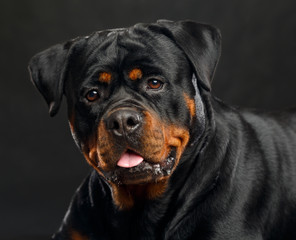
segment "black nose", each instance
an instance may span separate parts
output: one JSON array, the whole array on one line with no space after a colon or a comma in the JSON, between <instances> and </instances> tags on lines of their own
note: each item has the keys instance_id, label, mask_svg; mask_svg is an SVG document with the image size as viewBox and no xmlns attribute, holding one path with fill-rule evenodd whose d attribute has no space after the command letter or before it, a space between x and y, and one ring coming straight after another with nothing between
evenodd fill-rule
<instances>
[{"instance_id":1,"label":"black nose","mask_svg":"<svg viewBox=\"0 0 296 240\"><path fill-rule=\"evenodd\" d=\"M141 123L141 117L140 113L135 110L131 109L120 109L111 113L107 119L106 118L106 122L108 130L115 134L117 136L121 136L128 135L134 132L140 127Z\"/></svg>"}]
</instances>

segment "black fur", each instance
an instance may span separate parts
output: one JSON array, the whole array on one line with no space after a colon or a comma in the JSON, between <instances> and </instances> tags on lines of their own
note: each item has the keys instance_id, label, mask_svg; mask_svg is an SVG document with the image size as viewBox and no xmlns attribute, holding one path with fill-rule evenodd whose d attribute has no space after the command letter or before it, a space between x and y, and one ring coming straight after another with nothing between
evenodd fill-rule
<instances>
[{"instance_id":1,"label":"black fur","mask_svg":"<svg viewBox=\"0 0 296 240\"><path fill-rule=\"evenodd\" d=\"M89 138L97 131L98 125L110 112L119 107L133 107L142 113L143 109L154 112L163 122L179 126L188 130L190 137L177 167L169 177L167 188L163 194L153 199L145 199L135 203L131 209L119 209L113 200L113 190L109 181L95 170L85 180L76 192L60 229L52 238L56 240L73 239L183 239L223 240L238 239L291 240L296 238L296 119L294 110L276 113L265 113L242 110L228 106L211 96L211 83L220 53L220 34L218 30L210 26L189 21L173 22L162 20L152 24L138 24L130 28L96 32L88 37L81 37L53 47L35 56L31 61L29 67L33 81L49 105L51 116L57 113L63 94L67 97L69 119L72 121L74 139L82 151ZM147 90L145 82L153 77L162 79L165 83L164 87L156 91ZM132 82L128 80L128 71L135 67L142 68L144 77L140 81ZM96 102L88 103L85 98L87 91L94 88L99 90L100 97ZM98 74L103 71L112 73L112 84L98 83ZM195 106L195 115L192 119L183 94L194 100ZM146 133L142 131L132 136L130 141L138 141ZM122 140L115 139L120 150Z\"/></svg>"}]
</instances>

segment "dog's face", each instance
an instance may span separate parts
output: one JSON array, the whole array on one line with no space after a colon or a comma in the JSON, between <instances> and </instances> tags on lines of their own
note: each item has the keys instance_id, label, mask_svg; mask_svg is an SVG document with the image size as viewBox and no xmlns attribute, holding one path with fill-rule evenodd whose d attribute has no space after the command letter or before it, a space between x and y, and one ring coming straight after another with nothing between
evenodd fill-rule
<instances>
[{"instance_id":1,"label":"dog's face","mask_svg":"<svg viewBox=\"0 0 296 240\"><path fill-rule=\"evenodd\" d=\"M204 132L205 124L205 111L202 100L199 96L199 88L209 91L210 83L219 55L219 34L215 29L208 26L186 21L177 23L162 21L155 24L139 24L127 29L110 30L94 33L89 37L79 38L63 44L57 45L41 53L32 59L30 66L33 81L48 102L52 116L57 112L63 93L67 99L69 120L73 136L89 164L101 174L112 187L114 192L120 195L121 189L130 186L149 186L153 189L148 193L148 197L158 197L164 190L169 178L177 167L184 152L190 141L197 138ZM123 205L117 198L118 205Z\"/></svg>"},{"instance_id":2,"label":"dog's face","mask_svg":"<svg viewBox=\"0 0 296 240\"><path fill-rule=\"evenodd\" d=\"M185 56L167 37L163 36L156 40L152 34L146 38L141 37L141 33L125 30L118 30L111 32L103 32L93 35L84 43L85 47L77 47L75 56L69 66L69 80L65 88L69 108L71 128L79 143L88 162L109 181L118 184L137 184L160 180L170 175L175 167L189 139L189 130L190 122L195 114L195 105L192 99L195 89L188 86L192 78L192 71ZM82 66L80 68L71 66Z\"/></svg>"}]
</instances>

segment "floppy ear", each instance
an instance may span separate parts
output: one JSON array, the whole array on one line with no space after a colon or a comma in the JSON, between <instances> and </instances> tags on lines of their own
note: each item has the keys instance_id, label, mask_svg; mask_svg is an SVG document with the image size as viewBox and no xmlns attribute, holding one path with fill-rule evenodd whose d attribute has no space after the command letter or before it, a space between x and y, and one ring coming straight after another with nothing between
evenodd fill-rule
<instances>
[{"instance_id":1,"label":"floppy ear","mask_svg":"<svg viewBox=\"0 0 296 240\"><path fill-rule=\"evenodd\" d=\"M195 72L200 83L203 88L210 91L211 89L211 82L213 78L216 66L218 62L220 56L221 46L221 36L220 31L216 28L209 25L197 23L192 21L183 21L175 22L164 20L159 20L157 23L161 26L165 27L168 32L165 33L182 49L188 58L194 68Z\"/></svg>"},{"instance_id":2,"label":"floppy ear","mask_svg":"<svg viewBox=\"0 0 296 240\"><path fill-rule=\"evenodd\" d=\"M50 116L54 116L58 112L62 98L63 94L64 81L67 65L67 61L69 49L71 44L69 42L64 44L58 44L48 49L37 54L30 60L29 65L29 70L33 84L35 85L45 99L49 107L49 112Z\"/></svg>"}]
</instances>

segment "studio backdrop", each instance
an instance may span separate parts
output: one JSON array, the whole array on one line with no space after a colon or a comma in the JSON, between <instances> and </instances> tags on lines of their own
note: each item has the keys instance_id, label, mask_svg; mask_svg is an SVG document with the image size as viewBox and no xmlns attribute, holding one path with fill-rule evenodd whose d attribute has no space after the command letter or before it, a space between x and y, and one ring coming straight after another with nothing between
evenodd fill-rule
<instances>
[{"instance_id":1,"label":"studio backdrop","mask_svg":"<svg viewBox=\"0 0 296 240\"><path fill-rule=\"evenodd\" d=\"M230 0L226 1L216 0L107 0L53 0L49 1L31 0L22 1L14 0L1 0L0 5L0 64L1 68L0 91L0 162L0 239L14 239L28 235L31 240L39 236L48 236L56 230L61 222L74 191L90 171L89 167L72 139L68 125L65 102L56 117L50 119L46 103L30 82L27 67L29 59L38 52L52 45L78 36L87 35L94 31L110 28L127 27L138 22L153 22L159 19L181 20L186 19L212 24L220 29L222 34L222 53L213 83L213 94L227 103L241 107L275 110L296 106L296 3L292 0L252 0L244 1Z\"/></svg>"}]
</instances>

